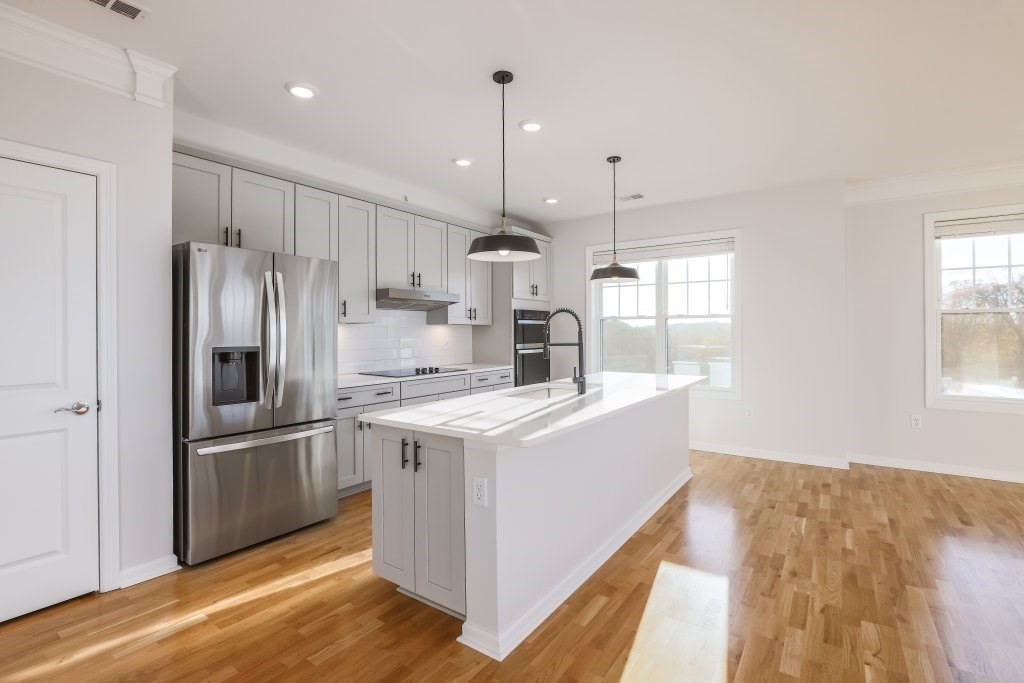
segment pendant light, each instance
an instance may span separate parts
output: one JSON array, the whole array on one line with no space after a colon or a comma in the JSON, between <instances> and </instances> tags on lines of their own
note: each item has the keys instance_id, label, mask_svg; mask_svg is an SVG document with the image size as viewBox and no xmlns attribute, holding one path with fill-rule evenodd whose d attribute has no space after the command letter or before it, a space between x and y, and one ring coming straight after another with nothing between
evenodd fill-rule
<instances>
[{"instance_id":1,"label":"pendant light","mask_svg":"<svg viewBox=\"0 0 1024 683\"><path fill-rule=\"evenodd\" d=\"M532 237L507 233L505 166L505 86L513 80L513 74L508 71L497 71L492 75L493 81L501 85L502 155L502 206L500 231L496 234L479 237L472 241L467 257L474 260L500 262L525 261L540 258L540 252L536 242Z\"/></svg>"},{"instance_id":2,"label":"pendant light","mask_svg":"<svg viewBox=\"0 0 1024 683\"><path fill-rule=\"evenodd\" d=\"M591 275L591 281L600 281L604 282L617 281L636 281L640 279L637 269L620 265L618 261L616 247L616 209L617 203L616 166L621 160L621 156L609 156L606 161L612 165L613 175L613 258L611 263L607 266L596 268Z\"/></svg>"}]
</instances>

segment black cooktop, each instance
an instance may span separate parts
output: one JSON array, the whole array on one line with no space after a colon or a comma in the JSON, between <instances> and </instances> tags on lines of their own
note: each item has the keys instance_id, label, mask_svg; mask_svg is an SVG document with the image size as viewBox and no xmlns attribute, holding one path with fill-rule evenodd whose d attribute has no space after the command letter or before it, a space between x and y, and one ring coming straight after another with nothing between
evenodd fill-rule
<instances>
[{"instance_id":1,"label":"black cooktop","mask_svg":"<svg viewBox=\"0 0 1024 683\"><path fill-rule=\"evenodd\" d=\"M408 368L388 370L363 372L358 374L365 375L396 378L445 373L460 372L465 372L465 369L456 368L434 367L419 367L417 368Z\"/></svg>"}]
</instances>

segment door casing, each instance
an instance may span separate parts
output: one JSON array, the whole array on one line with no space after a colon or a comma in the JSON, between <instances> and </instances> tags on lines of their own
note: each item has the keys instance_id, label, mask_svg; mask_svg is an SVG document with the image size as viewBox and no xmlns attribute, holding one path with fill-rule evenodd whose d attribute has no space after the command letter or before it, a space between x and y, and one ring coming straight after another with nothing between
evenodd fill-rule
<instances>
[{"instance_id":1,"label":"door casing","mask_svg":"<svg viewBox=\"0 0 1024 683\"><path fill-rule=\"evenodd\" d=\"M97 415L98 443L99 574L100 592L121 589L118 437L117 360L117 288L116 164L38 147L0 138L0 157L91 175L96 178L97 196L96 228L97 232L97 398L99 410Z\"/></svg>"}]
</instances>

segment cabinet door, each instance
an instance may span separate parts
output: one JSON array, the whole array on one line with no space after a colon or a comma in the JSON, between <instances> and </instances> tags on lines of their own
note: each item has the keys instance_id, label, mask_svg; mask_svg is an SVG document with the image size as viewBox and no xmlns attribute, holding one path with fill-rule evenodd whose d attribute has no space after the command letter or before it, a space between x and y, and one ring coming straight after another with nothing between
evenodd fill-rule
<instances>
[{"instance_id":1,"label":"cabinet door","mask_svg":"<svg viewBox=\"0 0 1024 683\"><path fill-rule=\"evenodd\" d=\"M517 261L513 263L513 281L512 294L513 298L526 299L532 299L533 297L531 266L532 261Z\"/></svg>"},{"instance_id":2,"label":"cabinet door","mask_svg":"<svg viewBox=\"0 0 1024 683\"><path fill-rule=\"evenodd\" d=\"M294 253L294 225L295 211L294 207L295 187L293 183L236 168L232 170L232 222L233 244L244 248L289 254Z\"/></svg>"},{"instance_id":3,"label":"cabinet door","mask_svg":"<svg viewBox=\"0 0 1024 683\"><path fill-rule=\"evenodd\" d=\"M370 203L345 197L339 197L339 321L344 322L373 322L376 311L377 264L376 231L376 206Z\"/></svg>"},{"instance_id":4,"label":"cabinet door","mask_svg":"<svg viewBox=\"0 0 1024 683\"><path fill-rule=\"evenodd\" d=\"M413 263L414 215L383 207L377 207L377 288L392 287L410 289L414 286Z\"/></svg>"},{"instance_id":5,"label":"cabinet door","mask_svg":"<svg viewBox=\"0 0 1024 683\"><path fill-rule=\"evenodd\" d=\"M415 405L435 402L439 400L440 394L432 394L412 398L402 399L400 403L402 407L412 406Z\"/></svg>"},{"instance_id":6,"label":"cabinet door","mask_svg":"<svg viewBox=\"0 0 1024 683\"><path fill-rule=\"evenodd\" d=\"M447 247L447 225L437 220L416 216L414 223L414 269L416 273L416 286L425 290L446 291L448 278L447 273L448 254Z\"/></svg>"},{"instance_id":7,"label":"cabinet door","mask_svg":"<svg viewBox=\"0 0 1024 683\"><path fill-rule=\"evenodd\" d=\"M363 409L358 407L338 411L336 427L336 445L338 472L338 490L344 489L362 483L364 479L363 444L363 434L357 418Z\"/></svg>"},{"instance_id":8,"label":"cabinet door","mask_svg":"<svg viewBox=\"0 0 1024 683\"><path fill-rule=\"evenodd\" d=\"M372 451L372 435L373 425L358 423L357 428L359 432L357 439L357 456L363 463L363 482L369 482L375 478L374 469L375 464L371 455ZM393 401L367 406L362 409L363 414L400 407L400 401Z\"/></svg>"},{"instance_id":9,"label":"cabinet door","mask_svg":"<svg viewBox=\"0 0 1024 683\"><path fill-rule=\"evenodd\" d=\"M537 240L537 242L541 255L540 259L535 259L529 262L531 269L531 276L534 292L533 297L538 300L545 301L550 301L550 279L551 257L551 244L545 241Z\"/></svg>"},{"instance_id":10,"label":"cabinet door","mask_svg":"<svg viewBox=\"0 0 1024 683\"><path fill-rule=\"evenodd\" d=\"M460 295L460 302L451 306L447 310L447 320L449 324L465 324L471 322L471 309L473 305L471 294L472 285L471 280L471 261L466 257L472 238L473 233L467 229L452 225L447 225L447 249L448 279L447 292Z\"/></svg>"},{"instance_id":11,"label":"cabinet door","mask_svg":"<svg viewBox=\"0 0 1024 683\"><path fill-rule=\"evenodd\" d=\"M300 256L337 261L339 241L338 231L339 219L339 197L335 194L296 184L295 196L294 254Z\"/></svg>"},{"instance_id":12,"label":"cabinet door","mask_svg":"<svg viewBox=\"0 0 1024 683\"><path fill-rule=\"evenodd\" d=\"M370 430L371 455L375 477L372 492L373 521L372 530L373 564L375 574L415 593L415 522L413 450L413 433L409 431L378 426Z\"/></svg>"},{"instance_id":13,"label":"cabinet door","mask_svg":"<svg viewBox=\"0 0 1024 683\"><path fill-rule=\"evenodd\" d=\"M231 245L231 167L179 153L173 153L172 186L172 242L176 244L191 241Z\"/></svg>"},{"instance_id":14,"label":"cabinet door","mask_svg":"<svg viewBox=\"0 0 1024 683\"><path fill-rule=\"evenodd\" d=\"M473 312L473 325L490 325L492 321L492 263L488 262L467 259L470 271L470 282L469 289ZM483 235L482 233L470 232L470 242L474 239Z\"/></svg>"},{"instance_id":15,"label":"cabinet door","mask_svg":"<svg viewBox=\"0 0 1024 683\"><path fill-rule=\"evenodd\" d=\"M414 450L415 488L416 521L415 538L415 593L461 614L465 614L465 557L463 440L429 434L415 433Z\"/></svg>"}]
</instances>

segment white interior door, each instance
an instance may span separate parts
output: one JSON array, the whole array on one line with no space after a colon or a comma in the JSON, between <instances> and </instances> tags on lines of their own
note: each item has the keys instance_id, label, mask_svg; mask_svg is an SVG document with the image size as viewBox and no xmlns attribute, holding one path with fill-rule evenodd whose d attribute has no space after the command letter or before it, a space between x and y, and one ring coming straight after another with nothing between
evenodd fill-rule
<instances>
[{"instance_id":1,"label":"white interior door","mask_svg":"<svg viewBox=\"0 0 1024 683\"><path fill-rule=\"evenodd\" d=\"M0 622L99 588L98 555L96 305L96 182L95 177L0 157L0 289L0 316L4 329L0 336L0 516L3 532L0 536ZM54 411L70 407L78 401L80 413Z\"/></svg>"}]
</instances>

